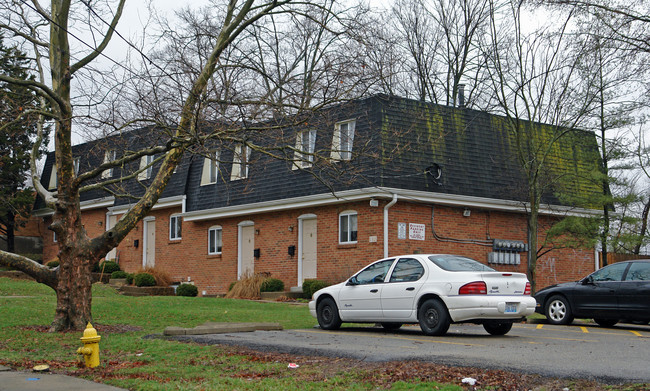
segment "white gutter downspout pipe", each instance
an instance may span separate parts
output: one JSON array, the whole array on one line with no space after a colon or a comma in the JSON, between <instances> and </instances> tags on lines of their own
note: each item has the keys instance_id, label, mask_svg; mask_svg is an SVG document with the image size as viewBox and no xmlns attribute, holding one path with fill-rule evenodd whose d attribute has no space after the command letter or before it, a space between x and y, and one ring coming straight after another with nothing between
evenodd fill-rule
<instances>
[{"instance_id":1,"label":"white gutter downspout pipe","mask_svg":"<svg viewBox=\"0 0 650 391\"><path fill-rule=\"evenodd\" d=\"M384 254L384 258L387 258L389 256L388 231L389 233L388 220L388 209L392 207L396 203L398 198L397 194L393 194L393 198L384 208L383 217L384 221L383 224Z\"/></svg>"}]
</instances>

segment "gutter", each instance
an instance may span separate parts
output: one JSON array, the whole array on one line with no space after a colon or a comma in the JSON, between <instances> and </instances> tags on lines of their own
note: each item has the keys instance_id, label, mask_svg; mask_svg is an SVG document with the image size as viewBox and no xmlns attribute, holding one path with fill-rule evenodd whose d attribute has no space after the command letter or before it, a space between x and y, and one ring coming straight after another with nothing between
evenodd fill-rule
<instances>
[{"instance_id":1,"label":"gutter","mask_svg":"<svg viewBox=\"0 0 650 391\"><path fill-rule=\"evenodd\" d=\"M392 200L384 207L383 216L383 224L384 254L384 258L387 258L389 253L389 248L388 237L389 236L388 217L389 215L388 210L397 202L398 198L397 194L393 194Z\"/></svg>"}]
</instances>

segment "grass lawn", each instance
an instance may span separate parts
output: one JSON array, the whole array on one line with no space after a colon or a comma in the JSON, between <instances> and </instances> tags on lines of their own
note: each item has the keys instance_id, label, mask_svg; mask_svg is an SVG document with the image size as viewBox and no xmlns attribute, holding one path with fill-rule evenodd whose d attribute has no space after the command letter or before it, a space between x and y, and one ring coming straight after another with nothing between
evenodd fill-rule
<instances>
[{"instance_id":1,"label":"grass lawn","mask_svg":"<svg viewBox=\"0 0 650 391\"><path fill-rule=\"evenodd\" d=\"M287 303L265 303L243 300L177 297L131 297L119 295L109 286L98 284L93 285L93 314L95 325L102 338L100 345L100 367L91 370L81 367L75 350L80 346L81 333L49 333L45 332L54 315L56 300L54 292L46 286L33 282L0 278L0 364L18 369L29 369L38 364L49 364L52 372L78 376L120 387L136 390L318 390L370 390L379 387L399 390L416 389L462 390L459 386L427 382L413 383L392 377L380 376L373 367L335 365L336 359L298 358L287 355L259 354L224 346L206 346L155 339L142 339L145 335L160 334L166 326L192 327L208 321L223 322L280 322L284 328L312 328L316 322L310 315L306 306ZM298 369L287 369L288 363L295 361L301 363Z\"/></svg>"}]
</instances>

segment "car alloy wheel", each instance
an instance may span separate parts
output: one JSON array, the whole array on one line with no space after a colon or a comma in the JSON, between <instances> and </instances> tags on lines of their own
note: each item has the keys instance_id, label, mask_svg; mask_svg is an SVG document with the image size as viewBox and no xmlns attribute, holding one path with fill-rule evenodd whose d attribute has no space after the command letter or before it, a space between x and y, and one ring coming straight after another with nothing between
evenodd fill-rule
<instances>
[{"instance_id":1,"label":"car alloy wheel","mask_svg":"<svg viewBox=\"0 0 650 391\"><path fill-rule=\"evenodd\" d=\"M450 325L450 317L444 304L439 299L427 299L420 307L418 313L420 326L425 335L436 336L444 335L447 331Z\"/></svg>"},{"instance_id":2,"label":"car alloy wheel","mask_svg":"<svg viewBox=\"0 0 650 391\"><path fill-rule=\"evenodd\" d=\"M572 313L568 302L566 298L562 296L557 295L550 298L548 303L546 307L546 316L549 323L557 325L563 325L570 324L573 320Z\"/></svg>"}]
</instances>

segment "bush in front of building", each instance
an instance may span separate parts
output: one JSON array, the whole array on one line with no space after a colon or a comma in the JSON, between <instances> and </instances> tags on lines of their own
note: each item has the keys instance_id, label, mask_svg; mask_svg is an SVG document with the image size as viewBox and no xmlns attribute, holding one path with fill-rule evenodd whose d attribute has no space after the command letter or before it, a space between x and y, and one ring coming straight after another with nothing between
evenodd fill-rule
<instances>
[{"instance_id":1,"label":"bush in front of building","mask_svg":"<svg viewBox=\"0 0 650 391\"><path fill-rule=\"evenodd\" d=\"M135 274L134 279L134 284L139 287L150 286L156 286L156 281L153 275L150 274L145 272L141 272L143 273L139 273Z\"/></svg>"},{"instance_id":2,"label":"bush in front of building","mask_svg":"<svg viewBox=\"0 0 650 391\"><path fill-rule=\"evenodd\" d=\"M120 271L115 271L111 273L111 278L114 279L123 279L127 278L128 274L127 272L119 270Z\"/></svg>"},{"instance_id":3,"label":"bush in front of building","mask_svg":"<svg viewBox=\"0 0 650 391\"><path fill-rule=\"evenodd\" d=\"M93 269L93 272L100 273L111 274L116 271L120 271L121 269L118 263L114 261L104 261L97 264L95 266Z\"/></svg>"},{"instance_id":4,"label":"bush in front of building","mask_svg":"<svg viewBox=\"0 0 650 391\"><path fill-rule=\"evenodd\" d=\"M311 299L314 293L319 290L326 287L331 285L331 284L321 280L312 279L308 279L303 282L302 286L303 294L303 298L307 299Z\"/></svg>"},{"instance_id":5,"label":"bush in front of building","mask_svg":"<svg viewBox=\"0 0 650 391\"><path fill-rule=\"evenodd\" d=\"M284 291L284 284L282 280L274 278L266 278L262 283L260 287L260 291L263 292L280 292Z\"/></svg>"},{"instance_id":6,"label":"bush in front of building","mask_svg":"<svg viewBox=\"0 0 650 391\"><path fill-rule=\"evenodd\" d=\"M179 285L176 289L176 296L196 297L198 294L198 289L195 285L184 283Z\"/></svg>"}]
</instances>

